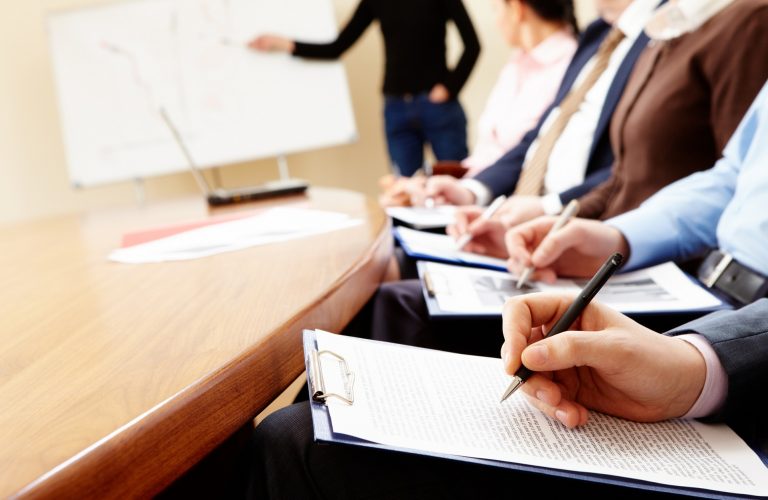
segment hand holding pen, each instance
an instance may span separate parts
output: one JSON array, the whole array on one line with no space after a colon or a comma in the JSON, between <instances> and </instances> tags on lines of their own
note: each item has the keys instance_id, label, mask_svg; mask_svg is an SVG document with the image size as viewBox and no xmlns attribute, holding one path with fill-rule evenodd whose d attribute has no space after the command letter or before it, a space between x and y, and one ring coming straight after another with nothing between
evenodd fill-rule
<instances>
[{"instance_id":1,"label":"hand holding pen","mask_svg":"<svg viewBox=\"0 0 768 500\"><path fill-rule=\"evenodd\" d=\"M564 294L536 293L508 299L503 312L503 328L505 341L501 351L505 371L511 375L523 364L536 372L519 390L530 404L544 414L570 428L586 424L591 410L635 421L650 422L679 417L687 413L700 394L707 373L706 365L699 351L685 340L653 332L613 309L596 301L591 302L569 330L555 336L545 334L548 325L552 325L572 303L573 298Z\"/></svg>"},{"instance_id":2,"label":"hand holding pen","mask_svg":"<svg viewBox=\"0 0 768 500\"><path fill-rule=\"evenodd\" d=\"M575 218L556 232L550 231L559 218L548 216L544 216L519 225L507 231L505 237L505 249L508 256L508 268L510 272L519 276L528 265L534 265L536 269L532 277L538 281L553 282L560 276L590 278L609 256L617 252L629 257L630 253L628 244L622 233L618 229L600 221Z\"/></svg>"},{"instance_id":3,"label":"hand holding pen","mask_svg":"<svg viewBox=\"0 0 768 500\"><path fill-rule=\"evenodd\" d=\"M549 232L548 235L555 233L565 226L572 218L576 216L580 207L578 200L574 199L573 198L561 213L556 223L552 227ZM529 265L524 269L519 278L516 285L517 289L521 289L525 285L535 269L534 265Z\"/></svg>"},{"instance_id":4,"label":"hand holding pen","mask_svg":"<svg viewBox=\"0 0 768 500\"><path fill-rule=\"evenodd\" d=\"M461 250L471 241L474 236L471 225L479 221L485 221L489 219L499 210L506 200L506 196L502 195L494 200L470 226L463 235L460 236L456 243L456 249Z\"/></svg>"},{"instance_id":5,"label":"hand holding pen","mask_svg":"<svg viewBox=\"0 0 768 500\"><path fill-rule=\"evenodd\" d=\"M619 268L623 260L623 256L618 253L614 253L603 265L577 296L563 314L546 334L547 339L548 338L568 330L575 321L584 311L591 301L617 269ZM501 401L505 400L521 387L522 385L534 372L522 364L515 373L509 386L502 396Z\"/></svg>"}]
</instances>

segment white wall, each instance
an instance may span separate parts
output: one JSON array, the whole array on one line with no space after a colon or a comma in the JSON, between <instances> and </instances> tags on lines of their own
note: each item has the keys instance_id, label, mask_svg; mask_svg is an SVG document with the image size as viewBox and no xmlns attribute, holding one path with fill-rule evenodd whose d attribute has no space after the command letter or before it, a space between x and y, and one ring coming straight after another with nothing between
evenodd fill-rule
<instances>
[{"instance_id":1,"label":"white wall","mask_svg":"<svg viewBox=\"0 0 768 500\"><path fill-rule=\"evenodd\" d=\"M0 0L0 153L0 223L5 223L120 204L135 203L136 197L132 183L124 183L75 191L69 186L45 30L45 14L51 10L104 3L96 0ZM382 132L380 87L382 72L382 46L377 29L369 29L361 41L344 56L355 110L360 139L356 144L289 156L288 161L293 176L305 179L314 185L335 186L363 191L373 195L377 192L376 180L387 171L386 151ZM508 52L497 33L491 8L492 0L464 0L483 44L483 51L479 62L462 95L470 122L470 136L485 99ZM277 178L277 166L273 161L259 161L221 169L222 182L228 186L251 184ZM178 174L145 180L147 199L154 199L198 192L189 174ZM345 22L359 0L334 0L339 23ZM582 22L595 16L590 0L576 0ZM456 55L456 33L451 33L452 53Z\"/></svg>"}]
</instances>

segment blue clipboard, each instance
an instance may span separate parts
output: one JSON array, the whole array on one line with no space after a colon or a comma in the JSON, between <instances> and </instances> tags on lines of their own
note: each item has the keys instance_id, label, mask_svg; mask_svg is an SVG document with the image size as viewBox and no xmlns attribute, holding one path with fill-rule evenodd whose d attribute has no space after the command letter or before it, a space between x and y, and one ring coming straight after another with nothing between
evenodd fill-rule
<instances>
[{"instance_id":1,"label":"blue clipboard","mask_svg":"<svg viewBox=\"0 0 768 500\"><path fill-rule=\"evenodd\" d=\"M495 270L506 271L506 266L502 263L494 263L484 262L485 257L481 256L475 261L471 256L473 254L467 254L463 258L461 253L455 256L437 255L418 251L409 245L408 240L401 234L403 227L393 227L393 235L407 256L415 260L427 260L465 266L483 268ZM406 231L414 231L410 229L405 228ZM435 235L438 236L449 238L443 235Z\"/></svg>"},{"instance_id":2,"label":"blue clipboard","mask_svg":"<svg viewBox=\"0 0 768 500\"><path fill-rule=\"evenodd\" d=\"M303 330L303 342L308 381L309 397L315 442L320 443L349 445L400 453L407 453L503 468L526 473L533 473L569 479L599 483L635 489L647 490L660 493L681 494L700 498L723 499L766 498L762 497L741 495L698 489L679 487L614 476L569 471L509 462L427 452L421 450L388 446L333 432L330 414L322 396L329 396L317 386L317 366L311 359L319 353L314 330ZM768 457L758 452L762 461L768 466Z\"/></svg>"}]
</instances>

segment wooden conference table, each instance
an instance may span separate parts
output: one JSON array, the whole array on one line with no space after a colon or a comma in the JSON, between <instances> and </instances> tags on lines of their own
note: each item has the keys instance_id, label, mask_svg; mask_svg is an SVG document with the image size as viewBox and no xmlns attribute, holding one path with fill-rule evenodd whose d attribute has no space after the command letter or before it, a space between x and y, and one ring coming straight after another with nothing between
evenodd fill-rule
<instances>
[{"instance_id":1,"label":"wooden conference table","mask_svg":"<svg viewBox=\"0 0 768 500\"><path fill-rule=\"evenodd\" d=\"M305 327L339 331L370 297L383 276L393 246L387 217L372 199L343 190L313 189L306 195L210 211L201 198L159 203L144 207L64 217L0 228L0 254L3 286L0 290L0 496L65 498L150 496L160 491L265 407L304 370L300 333ZM182 262L132 265L109 262L106 255L120 244L123 233L199 220L236 211L253 211L278 205L308 207L347 213L364 221L359 227Z\"/></svg>"}]
</instances>

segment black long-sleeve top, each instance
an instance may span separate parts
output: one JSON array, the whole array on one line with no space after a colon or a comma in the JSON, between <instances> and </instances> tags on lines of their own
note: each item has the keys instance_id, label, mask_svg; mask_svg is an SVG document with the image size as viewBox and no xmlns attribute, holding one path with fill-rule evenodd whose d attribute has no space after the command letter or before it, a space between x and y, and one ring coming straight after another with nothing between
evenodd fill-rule
<instances>
[{"instance_id":1,"label":"black long-sleeve top","mask_svg":"<svg viewBox=\"0 0 768 500\"><path fill-rule=\"evenodd\" d=\"M441 83L448 89L452 97L456 97L466 82L479 56L480 44L470 19L461 0L361 0L354 14L335 41L323 44L296 42L293 54L300 57L319 59L336 59L355 43L371 23L378 20L385 44L385 74L383 88L385 94L400 96L428 91L436 84ZM446 25L449 20L454 22L462 38L464 49L462 56L453 70L448 69L446 61Z\"/></svg>"}]
</instances>

